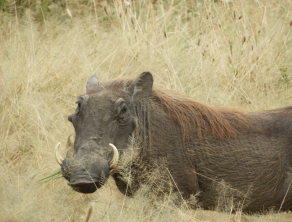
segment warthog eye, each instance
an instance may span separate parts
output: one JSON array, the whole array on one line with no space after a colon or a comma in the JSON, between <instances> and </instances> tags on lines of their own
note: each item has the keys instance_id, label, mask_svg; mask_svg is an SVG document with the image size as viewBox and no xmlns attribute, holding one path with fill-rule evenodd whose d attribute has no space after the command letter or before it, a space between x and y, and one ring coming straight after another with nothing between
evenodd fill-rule
<instances>
[{"instance_id":1,"label":"warthog eye","mask_svg":"<svg viewBox=\"0 0 292 222\"><path fill-rule=\"evenodd\" d=\"M81 106L81 101L79 99L77 102L76 100L77 108L79 108L80 110Z\"/></svg>"},{"instance_id":2,"label":"warthog eye","mask_svg":"<svg viewBox=\"0 0 292 222\"><path fill-rule=\"evenodd\" d=\"M124 117L125 119L125 116L128 110L128 107L126 103L122 103L120 106L119 111L119 117L123 119Z\"/></svg>"},{"instance_id":3,"label":"warthog eye","mask_svg":"<svg viewBox=\"0 0 292 222\"><path fill-rule=\"evenodd\" d=\"M127 103L126 102L123 98L119 98L118 100L117 98L116 105L117 113L119 121L124 120L126 118L127 114L129 108Z\"/></svg>"},{"instance_id":4,"label":"warthog eye","mask_svg":"<svg viewBox=\"0 0 292 222\"><path fill-rule=\"evenodd\" d=\"M76 114L77 116L80 112L82 107L82 102L80 98L77 102L76 100L77 107L76 110Z\"/></svg>"},{"instance_id":5,"label":"warthog eye","mask_svg":"<svg viewBox=\"0 0 292 222\"><path fill-rule=\"evenodd\" d=\"M126 113L127 111L127 107L125 106L121 109L120 114L122 115Z\"/></svg>"}]
</instances>

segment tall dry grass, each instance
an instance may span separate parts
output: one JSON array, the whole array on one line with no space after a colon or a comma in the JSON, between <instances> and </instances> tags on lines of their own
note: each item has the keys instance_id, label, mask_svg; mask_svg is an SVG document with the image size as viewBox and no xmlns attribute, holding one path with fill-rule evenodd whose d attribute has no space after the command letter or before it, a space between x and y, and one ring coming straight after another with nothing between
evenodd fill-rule
<instances>
[{"instance_id":1,"label":"tall dry grass","mask_svg":"<svg viewBox=\"0 0 292 222\"><path fill-rule=\"evenodd\" d=\"M0 35L0 145L0 221L81 221L85 219L88 208L92 205L93 211L90 221L285 221L291 221L292 217L291 213L277 213L277 209L266 215L246 215L239 211L232 214L230 209L225 212L194 210L183 204L179 206L174 204L173 197L168 195L162 200L153 201L145 197L147 186L132 198L125 197L118 192L112 180L94 194L85 195L74 192L67 186L65 179L58 179L43 183L40 180L60 170L54 159L53 148L59 140L64 145L67 137L75 131L65 118L75 110L76 95L84 94L86 78L95 73L103 81L122 76L133 77L146 70L153 73L156 84L185 93L209 105L233 107L250 110L269 109L291 105L292 55L291 56L292 3L288 0L255 1L251 0L229 2L205 0L197 1L182 0L151 3L150 1L142 0L124 2L116 0L113 4L97 1L90 1L82 5L76 0L67 5L72 17L68 16L67 11L58 11L40 22L35 19L35 11L27 10L23 16L0 13L1 22Z\"/></svg>"}]
</instances>

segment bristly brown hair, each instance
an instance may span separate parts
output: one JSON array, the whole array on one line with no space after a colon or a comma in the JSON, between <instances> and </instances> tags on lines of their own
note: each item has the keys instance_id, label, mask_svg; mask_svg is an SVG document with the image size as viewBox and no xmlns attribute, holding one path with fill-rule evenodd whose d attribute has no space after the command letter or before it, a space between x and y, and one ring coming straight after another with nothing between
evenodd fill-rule
<instances>
[{"instance_id":1,"label":"bristly brown hair","mask_svg":"<svg viewBox=\"0 0 292 222\"><path fill-rule=\"evenodd\" d=\"M153 86L152 99L159 103L163 106L170 118L180 126L183 134L183 138L185 139L195 132L200 140L205 134L218 138L234 137L250 130L250 126L253 121L242 112L226 108L210 107L195 101L191 98L185 95L160 87ZM133 80L125 79L118 79L113 81L108 82L101 84L105 88L119 90L123 91L131 84Z\"/></svg>"},{"instance_id":2,"label":"bristly brown hair","mask_svg":"<svg viewBox=\"0 0 292 222\"><path fill-rule=\"evenodd\" d=\"M155 88L153 91L153 95L157 100L161 101L161 104L169 110L170 115L174 116L176 120L181 127L183 134L183 138L189 137L192 133L197 132L198 138L202 138L204 133L211 135L218 138L234 137L240 134L249 131L252 120L248 119L245 114L239 111L234 110L225 108L220 108L210 107L195 101L192 98L170 90L162 89Z\"/></svg>"}]
</instances>

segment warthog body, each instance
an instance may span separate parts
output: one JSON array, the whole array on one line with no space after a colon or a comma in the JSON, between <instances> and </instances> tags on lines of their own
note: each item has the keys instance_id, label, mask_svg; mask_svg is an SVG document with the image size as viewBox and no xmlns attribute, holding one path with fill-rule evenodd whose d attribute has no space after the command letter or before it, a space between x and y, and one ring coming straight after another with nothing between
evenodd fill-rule
<instances>
[{"instance_id":1,"label":"warthog body","mask_svg":"<svg viewBox=\"0 0 292 222\"><path fill-rule=\"evenodd\" d=\"M85 193L90 193L102 186L108 177L112 175L120 191L129 194L133 193L143 184L151 184L158 189L172 189L177 191L182 197L186 199L195 194L201 207L208 209L214 209L219 205L231 203L235 208L239 208L249 212L269 210L271 208L285 210L292 209L292 189L291 185L292 177L292 107L268 111L246 113L229 109L208 107L178 93L153 86L153 76L148 72L144 72L134 80L115 80L99 84L95 75L88 79L86 93L78 99L76 112L67 118L73 123L75 130L74 155L58 162L62 165L62 173L74 190ZM108 143L115 145L120 155L118 166L109 161L113 158L113 152ZM159 176L155 176L153 184L149 182L153 172L159 172Z\"/></svg>"}]
</instances>

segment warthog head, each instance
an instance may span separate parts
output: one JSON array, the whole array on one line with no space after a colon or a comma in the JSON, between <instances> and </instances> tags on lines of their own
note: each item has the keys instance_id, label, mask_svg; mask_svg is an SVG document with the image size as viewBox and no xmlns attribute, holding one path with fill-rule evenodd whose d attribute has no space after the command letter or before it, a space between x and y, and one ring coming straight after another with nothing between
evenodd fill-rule
<instances>
[{"instance_id":1,"label":"warthog head","mask_svg":"<svg viewBox=\"0 0 292 222\"><path fill-rule=\"evenodd\" d=\"M67 118L73 124L75 131L74 151L72 157L63 159L58 151L58 144L56 147L56 159L61 166L62 174L69 182L68 184L76 191L84 193L91 193L95 191L103 185L109 176L111 170L117 166L119 159L119 151L126 149L129 138L138 126L135 113L135 101L151 96L153 83L153 78L150 73L145 72L127 86L122 86L118 87L110 82L100 85L96 76L91 76L88 81L86 87L86 94L80 97L77 102L77 107L74 113Z\"/></svg>"}]
</instances>

